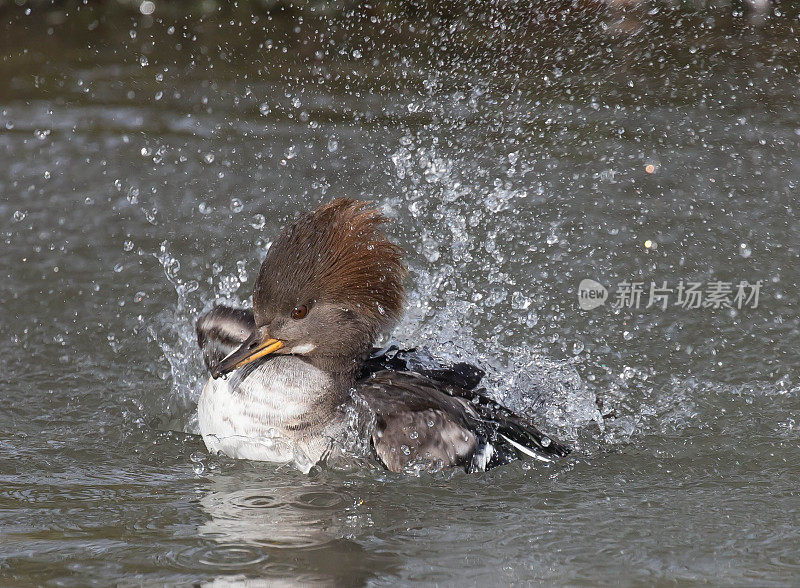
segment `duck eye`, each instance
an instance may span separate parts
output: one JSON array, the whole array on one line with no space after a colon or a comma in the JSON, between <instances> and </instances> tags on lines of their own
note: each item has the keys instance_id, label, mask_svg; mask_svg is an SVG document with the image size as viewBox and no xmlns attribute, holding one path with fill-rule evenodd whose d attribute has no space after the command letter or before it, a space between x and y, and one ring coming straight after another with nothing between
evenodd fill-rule
<instances>
[{"instance_id":1,"label":"duck eye","mask_svg":"<svg viewBox=\"0 0 800 588\"><path fill-rule=\"evenodd\" d=\"M291 317L296 320L303 319L307 315L308 311L308 307L305 305L301 305L294 308L291 313Z\"/></svg>"}]
</instances>

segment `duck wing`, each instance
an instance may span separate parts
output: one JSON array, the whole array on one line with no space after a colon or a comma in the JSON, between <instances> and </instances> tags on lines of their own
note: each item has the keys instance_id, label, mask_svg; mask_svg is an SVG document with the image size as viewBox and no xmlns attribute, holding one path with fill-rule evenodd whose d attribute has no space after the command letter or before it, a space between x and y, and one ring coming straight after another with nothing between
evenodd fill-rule
<instances>
[{"instance_id":1,"label":"duck wing","mask_svg":"<svg viewBox=\"0 0 800 588\"><path fill-rule=\"evenodd\" d=\"M196 330L199 346L202 351L206 367L211 371L227 356L240 347L256 328L253 313L250 309L239 309L221 305L215 307L210 311L202 315L196 322Z\"/></svg>"},{"instance_id":2,"label":"duck wing","mask_svg":"<svg viewBox=\"0 0 800 588\"><path fill-rule=\"evenodd\" d=\"M436 359L426 351L417 348L401 349L395 344L391 344L383 348L373 348L369 357L364 364L360 378L366 378L381 370L410 371L416 372L438 382L467 390L476 389L486 372L475 366L465 362L456 363L443 368Z\"/></svg>"},{"instance_id":3,"label":"duck wing","mask_svg":"<svg viewBox=\"0 0 800 588\"><path fill-rule=\"evenodd\" d=\"M419 463L431 468L459 466L470 472L486 470L526 456L546 461L552 461L569 453L568 448L543 434L526 420L484 395L484 390L467 390L416 372L383 370L374 372L368 377L357 382L356 395L376 422L370 436L372 445L378 457L390 471L400 472L411 464Z\"/></svg>"}]
</instances>

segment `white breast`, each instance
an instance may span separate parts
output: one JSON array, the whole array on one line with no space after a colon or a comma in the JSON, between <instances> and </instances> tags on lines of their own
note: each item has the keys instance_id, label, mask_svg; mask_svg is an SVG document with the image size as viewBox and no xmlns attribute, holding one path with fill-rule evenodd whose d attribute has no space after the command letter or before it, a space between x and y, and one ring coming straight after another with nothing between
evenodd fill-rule
<instances>
[{"instance_id":1,"label":"white breast","mask_svg":"<svg viewBox=\"0 0 800 588\"><path fill-rule=\"evenodd\" d=\"M305 473L320 459L330 443L330 423L323 422L318 425L321 415L314 413L320 405L319 401L331 388L331 382L325 373L296 358L288 357L276 357L252 369L239 369L226 379L209 379L201 395L198 405L198 417L201 434L209 451L215 453L220 452L235 458L286 463L291 462Z\"/></svg>"}]
</instances>

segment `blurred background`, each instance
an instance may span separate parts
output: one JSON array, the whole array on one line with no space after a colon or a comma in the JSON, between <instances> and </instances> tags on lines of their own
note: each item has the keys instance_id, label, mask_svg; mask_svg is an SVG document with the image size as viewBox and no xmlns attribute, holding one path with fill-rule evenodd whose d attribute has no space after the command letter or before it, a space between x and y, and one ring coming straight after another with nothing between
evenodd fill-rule
<instances>
[{"instance_id":1,"label":"blurred background","mask_svg":"<svg viewBox=\"0 0 800 588\"><path fill-rule=\"evenodd\" d=\"M5 359L0 377L0 580L73 584L282 581L326 584L461 583L702 583L784 585L800 579L797 488L800 393L798 322L800 135L800 5L792 2L514 2L252 2L176 1L0 2L0 352ZM248 306L254 278L273 237L300 212L339 196L373 200L393 221L387 231L407 251L409 309L392 336L402 345L425 347L443 362L467 359L486 369L489 392L575 447L573 458L553 466L519 463L481 475L396 476L380 471L298 473L289 468L209 457L195 431L195 401L206 378L194 337L194 319L216 301ZM680 282L762 283L758 305L686 308L675 299L646 308L651 283L676 289ZM578 305L578 285L592 278L610 290L606 304L586 311ZM624 281L644 284L640 308L613 305Z\"/></svg>"}]
</instances>

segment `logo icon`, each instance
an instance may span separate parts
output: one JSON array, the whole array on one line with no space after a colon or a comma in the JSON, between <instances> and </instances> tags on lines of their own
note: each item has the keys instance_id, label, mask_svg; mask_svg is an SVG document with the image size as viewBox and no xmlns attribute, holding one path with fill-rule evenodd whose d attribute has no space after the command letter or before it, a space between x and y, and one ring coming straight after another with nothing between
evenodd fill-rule
<instances>
[{"instance_id":1,"label":"logo icon","mask_svg":"<svg viewBox=\"0 0 800 588\"><path fill-rule=\"evenodd\" d=\"M603 285L592 279L585 279L580 282L578 289L578 299L579 307L584 310L590 310L598 307L604 304L608 298L608 291Z\"/></svg>"}]
</instances>

